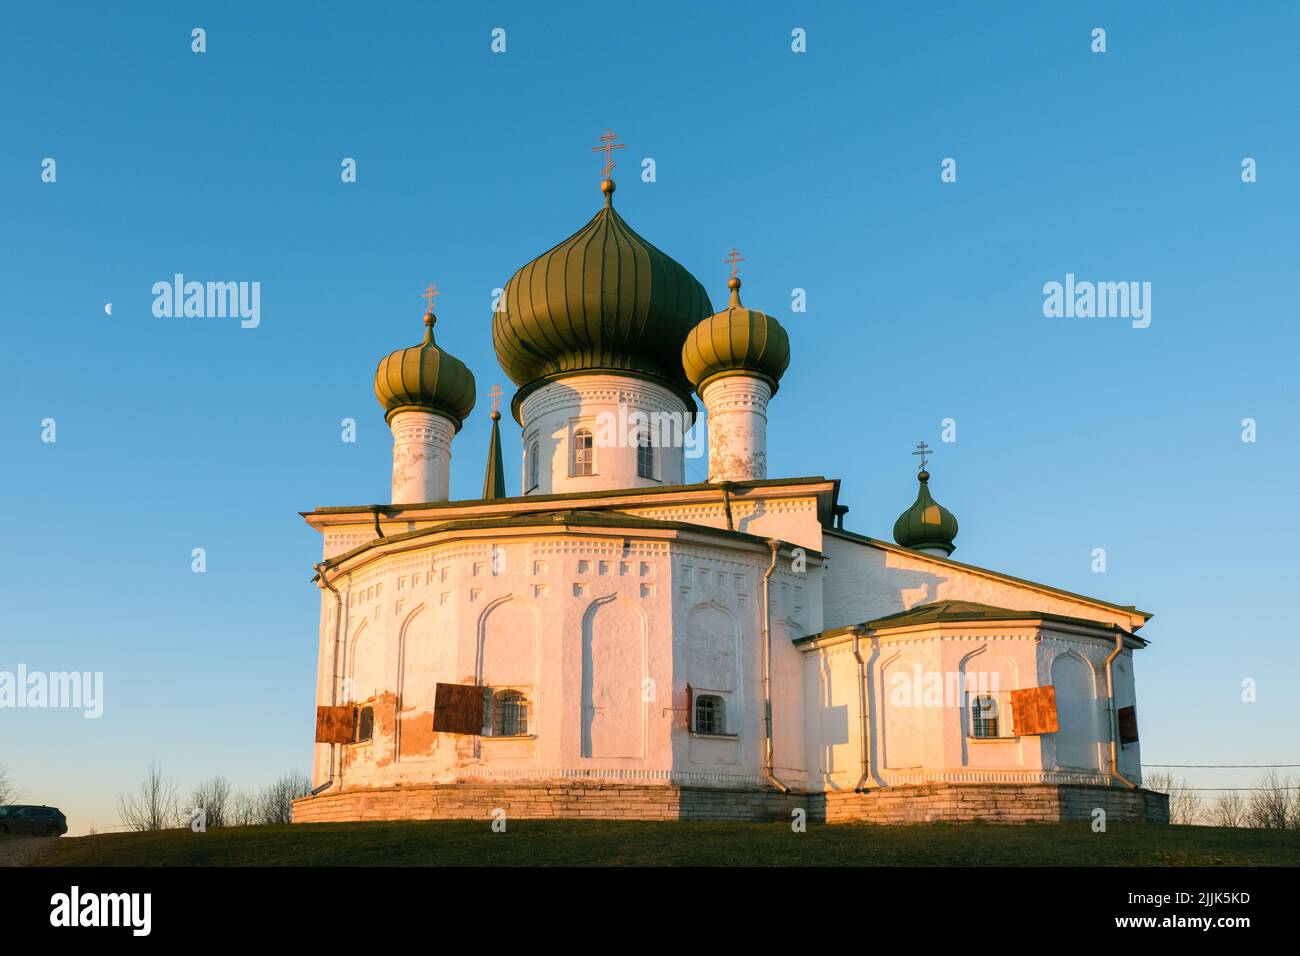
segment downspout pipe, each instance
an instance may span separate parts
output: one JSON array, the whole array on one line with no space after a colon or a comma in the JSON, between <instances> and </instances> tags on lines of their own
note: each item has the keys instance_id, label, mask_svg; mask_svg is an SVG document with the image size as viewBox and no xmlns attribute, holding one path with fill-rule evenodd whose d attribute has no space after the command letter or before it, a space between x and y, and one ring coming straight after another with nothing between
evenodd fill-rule
<instances>
[{"instance_id":1,"label":"downspout pipe","mask_svg":"<svg viewBox=\"0 0 1300 956\"><path fill-rule=\"evenodd\" d=\"M763 576L762 583L763 595L763 671L764 723L765 738L764 745L764 779L783 793L788 793L790 788L776 777L774 771L774 763L771 685L771 623L770 579L777 565L781 542L776 539L767 539L770 552L770 563Z\"/></svg>"},{"instance_id":2,"label":"downspout pipe","mask_svg":"<svg viewBox=\"0 0 1300 956\"><path fill-rule=\"evenodd\" d=\"M1109 725L1110 729L1110 772L1113 778L1121 782L1131 789L1138 789L1138 784L1123 775L1118 769L1118 724L1112 663L1122 653L1125 634L1122 630L1116 636L1115 647L1105 660L1105 669L1107 684Z\"/></svg>"},{"instance_id":3,"label":"downspout pipe","mask_svg":"<svg viewBox=\"0 0 1300 956\"><path fill-rule=\"evenodd\" d=\"M866 629L859 627L853 631L853 653L858 665L858 676L861 752L861 774L858 782L854 789L858 794L868 790L871 777L870 720L868 709L868 700L866 664L859 648Z\"/></svg>"},{"instance_id":4,"label":"downspout pipe","mask_svg":"<svg viewBox=\"0 0 1300 956\"><path fill-rule=\"evenodd\" d=\"M335 616L331 671L331 704L338 705L338 673L340 634L343 612L342 598L336 587L327 579L325 562L314 565L320 587L328 590L335 596ZM327 779L324 783L310 791L309 795L315 796L330 788L335 783L338 744L331 742L329 753L329 770Z\"/></svg>"}]
</instances>

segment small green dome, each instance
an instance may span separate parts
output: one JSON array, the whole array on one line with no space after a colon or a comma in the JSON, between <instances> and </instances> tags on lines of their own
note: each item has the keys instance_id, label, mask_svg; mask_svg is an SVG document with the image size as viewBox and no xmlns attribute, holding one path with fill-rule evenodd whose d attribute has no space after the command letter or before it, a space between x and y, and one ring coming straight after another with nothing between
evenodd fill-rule
<instances>
[{"instance_id":1,"label":"small green dome","mask_svg":"<svg viewBox=\"0 0 1300 956\"><path fill-rule=\"evenodd\" d=\"M690 387L681 368L681 346L692 326L713 311L705 289L684 267L634 232L612 207L613 181L604 181L605 205L580 231L520 268L507 283L497 311L493 315L493 339L498 362L513 382L522 388L562 374L590 370L630 371L654 376L677 388L689 402Z\"/></svg>"},{"instance_id":2,"label":"small green dome","mask_svg":"<svg viewBox=\"0 0 1300 956\"><path fill-rule=\"evenodd\" d=\"M781 377L790 364L790 347L787 333L776 319L764 313L743 307L739 294L741 280L734 276L728 281L731 292L728 308L705 319L691 330L682 349L681 362L688 377L699 391L714 377L733 372L748 372L767 378L775 394Z\"/></svg>"},{"instance_id":3,"label":"small green dome","mask_svg":"<svg viewBox=\"0 0 1300 956\"><path fill-rule=\"evenodd\" d=\"M437 347L432 333L436 317L431 311L425 315L425 338L420 345L392 352L380 361L375 377L375 394L386 411L386 419L398 410L412 408L438 411L453 419L458 430L475 405L476 385L472 372L458 359Z\"/></svg>"},{"instance_id":4,"label":"small green dome","mask_svg":"<svg viewBox=\"0 0 1300 956\"><path fill-rule=\"evenodd\" d=\"M899 545L913 550L938 549L950 555L955 548L953 543L958 531L958 523L952 513L933 500L928 488L929 473L923 469L917 476L920 484L916 501L897 520L894 527L894 538Z\"/></svg>"}]
</instances>

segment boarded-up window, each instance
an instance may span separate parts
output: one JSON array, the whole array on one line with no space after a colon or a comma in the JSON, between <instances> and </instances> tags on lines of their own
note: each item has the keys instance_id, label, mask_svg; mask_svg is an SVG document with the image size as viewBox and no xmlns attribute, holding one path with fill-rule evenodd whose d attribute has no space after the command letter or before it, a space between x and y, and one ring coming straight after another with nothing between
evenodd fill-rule
<instances>
[{"instance_id":1,"label":"boarded-up window","mask_svg":"<svg viewBox=\"0 0 1300 956\"><path fill-rule=\"evenodd\" d=\"M1135 706L1119 708L1117 716L1120 744L1126 744L1138 741L1138 732Z\"/></svg>"},{"instance_id":2,"label":"boarded-up window","mask_svg":"<svg viewBox=\"0 0 1300 956\"><path fill-rule=\"evenodd\" d=\"M342 706L322 706L317 708L316 731L316 742L327 743L347 743L353 739L353 708L350 704Z\"/></svg>"},{"instance_id":3,"label":"boarded-up window","mask_svg":"<svg viewBox=\"0 0 1300 956\"><path fill-rule=\"evenodd\" d=\"M359 709L357 716L355 734L354 738L355 742L363 742L370 741L373 736L374 715L373 706L364 706Z\"/></svg>"},{"instance_id":4,"label":"boarded-up window","mask_svg":"<svg viewBox=\"0 0 1300 956\"><path fill-rule=\"evenodd\" d=\"M482 735L484 727L484 690L481 686L438 683L436 687L433 726L434 732L476 735Z\"/></svg>"},{"instance_id":5,"label":"boarded-up window","mask_svg":"<svg viewBox=\"0 0 1300 956\"><path fill-rule=\"evenodd\" d=\"M1059 728L1054 688L1051 684L1038 687L1015 690L1011 690L1011 699L1013 722L1013 732L1017 735L1038 735L1057 732Z\"/></svg>"}]
</instances>

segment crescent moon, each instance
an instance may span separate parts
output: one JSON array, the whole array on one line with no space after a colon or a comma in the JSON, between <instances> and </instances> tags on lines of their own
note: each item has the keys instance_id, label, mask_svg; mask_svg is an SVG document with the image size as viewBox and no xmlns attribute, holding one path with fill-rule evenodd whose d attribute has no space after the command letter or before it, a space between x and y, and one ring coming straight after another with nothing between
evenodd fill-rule
<instances>
[{"instance_id":1,"label":"crescent moon","mask_svg":"<svg viewBox=\"0 0 1300 956\"><path fill-rule=\"evenodd\" d=\"M111 316L112 314L112 302L105 304L104 309L105 314Z\"/></svg>"}]
</instances>

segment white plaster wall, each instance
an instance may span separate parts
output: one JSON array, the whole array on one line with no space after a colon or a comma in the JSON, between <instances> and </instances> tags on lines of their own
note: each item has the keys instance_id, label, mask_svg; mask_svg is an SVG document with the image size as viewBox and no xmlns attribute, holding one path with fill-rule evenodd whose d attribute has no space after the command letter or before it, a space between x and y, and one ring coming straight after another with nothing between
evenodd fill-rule
<instances>
[{"instance_id":1,"label":"white plaster wall","mask_svg":"<svg viewBox=\"0 0 1300 956\"><path fill-rule=\"evenodd\" d=\"M376 726L372 742L340 746L343 780L347 788L479 779L504 780L595 779L732 786L757 784L763 767L761 660L761 577L769 555L760 551L573 535L547 537L462 540L386 556L334 582L343 596L344 655L339 667L355 702L375 706ZM773 575L774 765L788 783L804 785L802 684L792 637L820 626L819 566L810 573L783 568ZM530 700L530 735L524 739L432 734L433 686L439 681L521 689ZM730 741L692 736L686 729L686 682L727 696ZM332 704L333 598L327 593L321 626L318 704ZM328 777L328 745L316 745L315 783Z\"/></svg>"},{"instance_id":2,"label":"white plaster wall","mask_svg":"<svg viewBox=\"0 0 1300 956\"><path fill-rule=\"evenodd\" d=\"M1106 748L1109 742L1102 663L1113 645L1101 638L1052 633L1032 626L966 633L926 628L892 638L862 638L859 648L866 664L872 772L870 786L934 782L1107 782ZM807 748L826 789L853 788L862 773L858 670L851 639L803 651ZM994 740L973 738L965 691L967 674L978 689L980 681L1004 703L1000 720L1011 721L1008 690L1049 684L1056 661L1084 666L1089 680L1065 681L1055 686L1061 733L1071 735L1071 758L1064 764L1058 758L1057 734L1017 735L1012 721L1010 737ZM1135 747L1125 748L1121 770L1140 759ZM1117 684L1129 679L1117 674Z\"/></svg>"},{"instance_id":3,"label":"white plaster wall","mask_svg":"<svg viewBox=\"0 0 1300 956\"><path fill-rule=\"evenodd\" d=\"M644 379L610 374L593 374L568 377L547 383L531 393L523 403L523 494L544 494L625 489L684 483L684 441L681 431L690 425L685 404L669 389ZM572 474L571 439L579 428L589 428L594 438L594 473L587 477ZM637 472L636 434L638 426L647 426L658 443L655 478L641 478ZM530 465L527 457L534 442L539 445L538 487L530 487Z\"/></svg>"}]
</instances>

